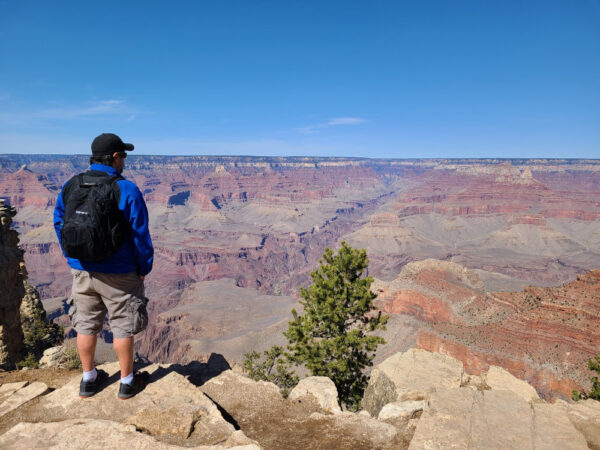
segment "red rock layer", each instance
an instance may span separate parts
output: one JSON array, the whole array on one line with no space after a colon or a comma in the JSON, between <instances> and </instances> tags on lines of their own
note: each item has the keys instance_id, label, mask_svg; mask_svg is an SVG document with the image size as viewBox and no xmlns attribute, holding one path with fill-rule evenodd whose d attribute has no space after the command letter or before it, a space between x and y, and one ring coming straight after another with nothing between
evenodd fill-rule
<instances>
[{"instance_id":1,"label":"red rock layer","mask_svg":"<svg viewBox=\"0 0 600 450\"><path fill-rule=\"evenodd\" d=\"M55 198L58 193L56 185L50 181L45 175L34 173L24 166L17 171L12 173L2 174L2 178L0 184L0 198L7 198L12 206L21 209L27 206L33 206L41 208L46 208L54 205Z\"/></svg>"},{"instance_id":2,"label":"red rock layer","mask_svg":"<svg viewBox=\"0 0 600 450\"><path fill-rule=\"evenodd\" d=\"M589 388L590 373L587 368L587 360L600 354L600 270L579 276L576 281L560 286L548 288L529 287L521 292L506 292L484 293L467 285L460 287L457 276L448 269L444 273L429 263L421 266L419 271L407 274L392 283L380 296L383 310L393 313L408 314L424 322L428 326L418 334L417 345L427 350L446 353L462 361L470 373L481 373L491 365L502 366L518 377L527 380L546 398L570 397L572 389ZM412 286L408 290L400 286Z\"/></svg>"},{"instance_id":3,"label":"red rock layer","mask_svg":"<svg viewBox=\"0 0 600 450\"><path fill-rule=\"evenodd\" d=\"M525 172L510 166L497 166L483 172L476 170L465 170L461 173L446 171L433 171L421 178L424 182L407 191L397 199L395 208L400 216L435 213L451 216L464 216L498 214L529 214L533 212L542 217L553 218L565 218L589 221L600 219L600 204L597 199L600 194L600 174L593 172L587 173L586 182L573 183L570 190L550 188L545 182L549 177L546 172L542 177L537 171L534 178ZM562 183L555 187L564 187ZM593 192L599 194L594 197Z\"/></svg>"},{"instance_id":4,"label":"red rock layer","mask_svg":"<svg viewBox=\"0 0 600 450\"><path fill-rule=\"evenodd\" d=\"M501 366L518 378L526 380L533 386L543 398L550 400L557 397L570 398L573 389L581 390L581 384L572 379L558 376L553 368L541 368L533 366L527 361L517 360L488 351L476 349L460 343L450 338L443 338L433 333L420 331L417 337L417 346L425 350L447 354L463 362L465 369L468 373L477 375L487 371L490 365Z\"/></svg>"}]
</instances>

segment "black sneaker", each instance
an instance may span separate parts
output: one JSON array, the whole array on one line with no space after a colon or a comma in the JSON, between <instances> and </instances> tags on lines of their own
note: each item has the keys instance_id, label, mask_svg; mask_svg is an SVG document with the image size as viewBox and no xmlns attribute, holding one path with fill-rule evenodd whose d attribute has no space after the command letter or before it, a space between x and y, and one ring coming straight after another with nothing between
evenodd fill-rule
<instances>
[{"instance_id":1,"label":"black sneaker","mask_svg":"<svg viewBox=\"0 0 600 450\"><path fill-rule=\"evenodd\" d=\"M132 384L125 384L121 382L120 385L118 396L119 399L128 399L134 396L145 388L149 375L147 372L141 372L137 373L134 373L134 380Z\"/></svg>"},{"instance_id":2,"label":"black sneaker","mask_svg":"<svg viewBox=\"0 0 600 450\"><path fill-rule=\"evenodd\" d=\"M108 379L108 375L103 369L97 369L97 375L94 381L83 382L83 378L80 383L80 389L79 396L82 398L87 398L92 396L96 394L100 389L104 383Z\"/></svg>"}]
</instances>

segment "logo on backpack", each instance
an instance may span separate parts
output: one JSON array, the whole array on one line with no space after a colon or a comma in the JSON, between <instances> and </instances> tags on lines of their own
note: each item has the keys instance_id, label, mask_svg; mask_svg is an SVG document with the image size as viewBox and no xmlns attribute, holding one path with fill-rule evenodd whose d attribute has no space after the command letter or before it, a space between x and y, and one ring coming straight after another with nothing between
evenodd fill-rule
<instances>
[{"instance_id":1,"label":"logo on backpack","mask_svg":"<svg viewBox=\"0 0 600 450\"><path fill-rule=\"evenodd\" d=\"M65 186L62 193L65 210L61 232L61 243L63 250L68 257L75 258L85 261L99 261L109 256L120 248L129 232L129 227L122 213L118 208L120 190L116 181L122 177L111 176L101 171L87 171L72 178Z\"/></svg>"}]
</instances>

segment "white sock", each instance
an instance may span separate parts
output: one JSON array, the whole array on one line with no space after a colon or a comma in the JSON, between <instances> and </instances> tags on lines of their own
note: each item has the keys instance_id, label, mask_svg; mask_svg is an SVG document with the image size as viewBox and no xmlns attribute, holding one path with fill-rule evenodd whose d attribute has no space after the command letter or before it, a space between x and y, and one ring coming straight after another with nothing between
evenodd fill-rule
<instances>
[{"instance_id":1,"label":"white sock","mask_svg":"<svg viewBox=\"0 0 600 450\"><path fill-rule=\"evenodd\" d=\"M94 368L90 371L84 371L83 374L83 381L86 382L92 382L96 379L97 375L97 373L96 368Z\"/></svg>"},{"instance_id":2,"label":"white sock","mask_svg":"<svg viewBox=\"0 0 600 450\"><path fill-rule=\"evenodd\" d=\"M121 378L121 383L125 384L132 385L134 381L134 376L133 372L127 376L123 378Z\"/></svg>"}]
</instances>

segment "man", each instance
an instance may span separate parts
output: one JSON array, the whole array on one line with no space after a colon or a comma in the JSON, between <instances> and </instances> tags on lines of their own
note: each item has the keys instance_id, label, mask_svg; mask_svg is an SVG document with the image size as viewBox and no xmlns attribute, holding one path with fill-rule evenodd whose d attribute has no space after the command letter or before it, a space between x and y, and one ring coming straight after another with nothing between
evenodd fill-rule
<instances>
[{"instance_id":1,"label":"man","mask_svg":"<svg viewBox=\"0 0 600 450\"><path fill-rule=\"evenodd\" d=\"M113 345L118 357L121 371L121 382L118 397L123 400L134 396L144 387L147 374L134 374L133 368L134 348L134 335L147 325L146 299L144 295L144 278L152 270L153 248L148 226L148 213L142 194L136 185L121 176L127 155L126 151L133 151L134 145L123 142L116 134L104 133L94 139L91 146L92 153L89 170L74 177L65 184L57 199L54 215L54 225L60 243L73 275L72 304L69 314L77 334L77 346L83 370L83 376L80 386L80 396L86 398L96 394L108 375L103 371L95 369L94 358L98 335L101 330L107 311L113 338ZM108 238L98 238L96 234L90 234L83 228L93 226L107 229L106 222L112 222L103 236ZM89 221L96 217L102 217L94 222Z\"/></svg>"}]
</instances>

